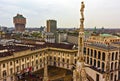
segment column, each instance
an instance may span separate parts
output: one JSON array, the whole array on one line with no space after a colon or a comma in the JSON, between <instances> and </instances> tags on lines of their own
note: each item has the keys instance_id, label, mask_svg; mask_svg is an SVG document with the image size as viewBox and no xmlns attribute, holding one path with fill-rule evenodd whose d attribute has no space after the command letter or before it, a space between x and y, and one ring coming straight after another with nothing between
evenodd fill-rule
<instances>
[{"instance_id":1,"label":"column","mask_svg":"<svg viewBox=\"0 0 120 81\"><path fill-rule=\"evenodd\" d=\"M43 81L48 81L48 71L47 64L47 60L45 56L45 60L44 73L44 77Z\"/></svg>"}]
</instances>

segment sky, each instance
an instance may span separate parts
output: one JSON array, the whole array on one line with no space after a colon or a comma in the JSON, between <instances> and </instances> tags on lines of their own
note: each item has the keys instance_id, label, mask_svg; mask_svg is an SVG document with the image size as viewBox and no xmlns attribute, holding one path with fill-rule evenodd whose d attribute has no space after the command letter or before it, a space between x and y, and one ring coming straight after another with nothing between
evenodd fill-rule
<instances>
[{"instance_id":1,"label":"sky","mask_svg":"<svg viewBox=\"0 0 120 81\"><path fill-rule=\"evenodd\" d=\"M46 20L51 19L57 20L57 26L58 28L62 27L66 28L73 27L78 28L80 24L80 10L81 4L80 6L82 0L0 0L0 25L10 27L14 27L13 21L13 17L16 16L17 13L21 14L25 17L27 18L27 22L26 27L35 27L46 26ZM85 28L91 28L95 27L100 28L104 27L105 28L111 28L115 27L116 28L120 28L120 0L84 0L85 6L85 23Z\"/></svg>"}]
</instances>

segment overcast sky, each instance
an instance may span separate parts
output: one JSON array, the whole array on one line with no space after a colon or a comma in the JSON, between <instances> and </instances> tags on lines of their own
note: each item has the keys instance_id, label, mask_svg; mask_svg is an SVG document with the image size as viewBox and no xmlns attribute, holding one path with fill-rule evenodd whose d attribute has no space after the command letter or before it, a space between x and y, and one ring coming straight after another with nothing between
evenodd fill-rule
<instances>
[{"instance_id":1,"label":"overcast sky","mask_svg":"<svg viewBox=\"0 0 120 81\"><path fill-rule=\"evenodd\" d=\"M36 27L45 26L46 24L46 20L50 19L54 19L57 20L58 25L56 26L61 27L74 27L78 28L80 23L79 21L80 17L80 4L82 0L0 0L0 25L10 27L14 27L13 20L12 20L14 16L16 16L17 13L24 15L27 19L27 23L26 26L29 27ZM84 0L85 2L85 27L87 28L91 27L95 27L95 26L100 28L103 27L109 28L110 27L115 27L120 28L120 0Z\"/></svg>"}]
</instances>

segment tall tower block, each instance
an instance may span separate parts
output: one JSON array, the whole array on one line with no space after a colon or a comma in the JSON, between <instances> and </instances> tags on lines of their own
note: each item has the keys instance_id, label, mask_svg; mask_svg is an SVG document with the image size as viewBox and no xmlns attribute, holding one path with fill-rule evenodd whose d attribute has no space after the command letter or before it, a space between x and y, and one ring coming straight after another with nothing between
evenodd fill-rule
<instances>
[{"instance_id":1,"label":"tall tower block","mask_svg":"<svg viewBox=\"0 0 120 81\"><path fill-rule=\"evenodd\" d=\"M57 29L57 21L55 20L47 20L46 24L47 28L47 32L49 32L56 33Z\"/></svg>"},{"instance_id":2,"label":"tall tower block","mask_svg":"<svg viewBox=\"0 0 120 81\"><path fill-rule=\"evenodd\" d=\"M26 19L25 17L22 16L24 15L18 14L14 17L13 18L13 22L15 26L15 31L18 32L24 32L25 31Z\"/></svg>"}]
</instances>

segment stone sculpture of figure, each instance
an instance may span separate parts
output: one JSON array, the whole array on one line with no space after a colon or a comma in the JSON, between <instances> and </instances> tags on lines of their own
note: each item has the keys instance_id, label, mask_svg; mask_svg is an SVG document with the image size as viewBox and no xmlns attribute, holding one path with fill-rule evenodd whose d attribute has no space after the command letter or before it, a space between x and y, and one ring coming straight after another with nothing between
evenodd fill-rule
<instances>
[{"instance_id":1,"label":"stone sculpture of figure","mask_svg":"<svg viewBox=\"0 0 120 81\"><path fill-rule=\"evenodd\" d=\"M82 19L84 19L84 9L85 7L84 2L81 2L81 10L80 8Z\"/></svg>"}]
</instances>

